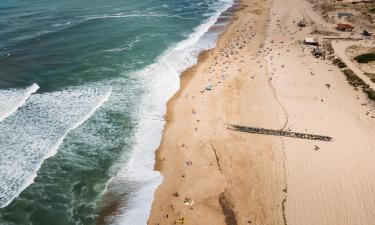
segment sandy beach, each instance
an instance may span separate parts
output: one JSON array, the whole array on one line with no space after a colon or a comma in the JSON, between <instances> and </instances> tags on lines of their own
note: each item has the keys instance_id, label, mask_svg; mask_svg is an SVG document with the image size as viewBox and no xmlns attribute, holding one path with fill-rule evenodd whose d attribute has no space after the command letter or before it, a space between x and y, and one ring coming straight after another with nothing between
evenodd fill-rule
<instances>
[{"instance_id":1,"label":"sandy beach","mask_svg":"<svg viewBox=\"0 0 375 225\"><path fill-rule=\"evenodd\" d=\"M160 146L156 153L155 169L161 172L164 178L163 183L156 189L148 225L187 224L197 225L201 224L230 225L243 224L334 225L375 225L375 113L374 106L363 92L354 90L340 70L331 61L313 57L309 48L301 43L304 37L311 36L311 27L300 29L296 23L302 18L308 18L309 23L330 29L311 4L303 0L242 0L233 12L233 20L219 39L216 47L201 54L197 65L181 74L181 88L167 104L166 124ZM332 142L244 133L228 129L232 124L254 127L289 130L297 132L325 135L334 138Z\"/></svg>"}]
</instances>

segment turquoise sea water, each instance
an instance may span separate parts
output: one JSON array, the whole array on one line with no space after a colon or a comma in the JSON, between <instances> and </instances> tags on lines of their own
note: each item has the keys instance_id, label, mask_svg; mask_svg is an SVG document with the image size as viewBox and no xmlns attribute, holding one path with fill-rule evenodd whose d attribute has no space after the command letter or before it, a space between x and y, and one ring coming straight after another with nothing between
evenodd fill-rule
<instances>
[{"instance_id":1,"label":"turquoise sea water","mask_svg":"<svg viewBox=\"0 0 375 225\"><path fill-rule=\"evenodd\" d=\"M186 68L193 65L199 52L213 45L220 29L209 30L220 14L232 4L230 0L76 0L1 0L0 5L0 225L124 224L129 225L146 224L153 192L162 179L158 173L153 171L154 151L158 146L164 121L165 103L178 88L179 82L178 76Z\"/></svg>"}]
</instances>

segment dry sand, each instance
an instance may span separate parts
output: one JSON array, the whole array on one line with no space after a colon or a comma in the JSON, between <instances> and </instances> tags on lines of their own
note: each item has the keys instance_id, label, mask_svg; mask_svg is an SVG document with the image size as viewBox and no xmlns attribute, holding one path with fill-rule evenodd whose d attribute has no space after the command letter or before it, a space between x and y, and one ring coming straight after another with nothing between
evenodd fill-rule
<instances>
[{"instance_id":1,"label":"dry sand","mask_svg":"<svg viewBox=\"0 0 375 225\"><path fill-rule=\"evenodd\" d=\"M309 27L301 31L295 25L303 15L309 14L312 19L319 17L308 3L302 0L243 0L241 9L234 13L235 18L220 38L215 49L202 53L197 65L183 73L181 77L181 88L168 103L167 122L160 147L156 154L157 163L155 168L163 173L164 181L156 191L148 225L180 224L182 218L184 224L199 225L273 224L304 225L371 225L375 224L375 129L374 108L363 93L353 90L341 72L328 61L314 58L308 49L298 42L309 33ZM226 128L230 124L235 124L276 129L291 129L295 131L328 135L334 137L334 142L322 142L236 132ZM204 90L212 84L212 91Z\"/></svg>"},{"instance_id":2,"label":"dry sand","mask_svg":"<svg viewBox=\"0 0 375 225\"><path fill-rule=\"evenodd\" d=\"M286 110L288 115L288 127L294 130L302 130L330 135L336 139L331 143L319 143L285 138L287 178L287 186L288 192L286 212L288 225L292 224L317 225L330 225L334 224L347 225L368 225L375 224L375 157L375 131L374 108L363 94L355 91L349 86L342 73L328 62L313 58L307 48L303 51L297 42L293 42L292 38L300 40L307 35L305 30L294 34L293 20L298 20L299 12L311 8L304 1L294 0L289 1L293 7L288 8L282 7L284 0L275 0L271 10L276 13L271 19L271 30L275 28L278 18L284 18L280 26L287 27L282 33L270 34L267 40L274 40L276 44L284 39L286 47L279 48L272 46L275 50L268 55L269 61L269 71L284 65L284 69L275 73L272 80L279 100ZM320 147L319 152L313 149L317 143ZM325 84L330 84L332 88L327 88Z\"/></svg>"},{"instance_id":3,"label":"dry sand","mask_svg":"<svg viewBox=\"0 0 375 225\"><path fill-rule=\"evenodd\" d=\"M362 46L371 47L373 46L373 43L365 41L334 41L333 43L332 41L332 46L335 51L336 55L340 57L342 60L348 67L349 68L356 73L356 75L366 82L374 91L375 89L375 83L371 81L369 77L364 74L364 73L358 66L354 61L349 58L346 52L346 49L354 44L361 44Z\"/></svg>"}]
</instances>

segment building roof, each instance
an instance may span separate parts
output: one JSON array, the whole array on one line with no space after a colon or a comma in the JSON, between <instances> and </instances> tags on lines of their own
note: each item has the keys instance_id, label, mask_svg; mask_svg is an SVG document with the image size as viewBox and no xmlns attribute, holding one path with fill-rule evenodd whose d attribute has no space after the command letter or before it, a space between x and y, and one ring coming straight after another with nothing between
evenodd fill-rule
<instances>
[{"instance_id":1,"label":"building roof","mask_svg":"<svg viewBox=\"0 0 375 225\"><path fill-rule=\"evenodd\" d=\"M317 43L317 41L313 38L308 38L310 37L306 38L303 40L307 43Z\"/></svg>"},{"instance_id":2,"label":"building roof","mask_svg":"<svg viewBox=\"0 0 375 225\"><path fill-rule=\"evenodd\" d=\"M337 17L339 18L346 17L351 17L354 15L352 13L344 12L339 12L341 13L337 13Z\"/></svg>"},{"instance_id":3,"label":"building roof","mask_svg":"<svg viewBox=\"0 0 375 225\"><path fill-rule=\"evenodd\" d=\"M316 48L314 48L314 53L317 54L323 54L324 50L318 47Z\"/></svg>"},{"instance_id":4,"label":"building roof","mask_svg":"<svg viewBox=\"0 0 375 225\"><path fill-rule=\"evenodd\" d=\"M349 24L345 24L339 23L341 24L337 24L337 28L342 29L352 29L355 27Z\"/></svg>"}]
</instances>

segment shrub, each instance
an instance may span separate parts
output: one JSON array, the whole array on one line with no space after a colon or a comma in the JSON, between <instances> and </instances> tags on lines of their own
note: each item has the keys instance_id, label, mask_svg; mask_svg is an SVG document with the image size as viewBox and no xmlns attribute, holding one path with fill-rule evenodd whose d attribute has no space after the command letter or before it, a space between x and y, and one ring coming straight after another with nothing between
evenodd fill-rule
<instances>
[{"instance_id":1,"label":"shrub","mask_svg":"<svg viewBox=\"0 0 375 225\"><path fill-rule=\"evenodd\" d=\"M375 83L375 73L365 73L365 75L369 77L371 81Z\"/></svg>"},{"instance_id":2,"label":"shrub","mask_svg":"<svg viewBox=\"0 0 375 225\"><path fill-rule=\"evenodd\" d=\"M344 69L343 72L345 75L350 84L355 87L356 90L358 90L358 87L362 88L363 92L367 94L368 98L374 101L375 101L375 91L367 84L352 71L353 70L348 69Z\"/></svg>"},{"instance_id":3,"label":"shrub","mask_svg":"<svg viewBox=\"0 0 375 225\"><path fill-rule=\"evenodd\" d=\"M354 59L359 63L368 63L374 61L375 61L375 53L365 53L367 54L363 54L355 57Z\"/></svg>"},{"instance_id":4,"label":"shrub","mask_svg":"<svg viewBox=\"0 0 375 225\"><path fill-rule=\"evenodd\" d=\"M333 64L334 64L340 68L340 69L348 67L347 66L340 58L336 58L334 59L333 60Z\"/></svg>"},{"instance_id":5,"label":"shrub","mask_svg":"<svg viewBox=\"0 0 375 225\"><path fill-rule=\"evenodd\" d=\"M375 91L373 90L369 87L364 87L363 90L367 95L369 99L373 100L374 102L375 100Z\"/></svg>"},{"instance_id":6,"label":"shrub","mask_svg":"<svg viewBox=\"0 0 375 225\"><path fill-rule=\"evenodd\" d=\"M343 69L343 72L345 75L350 84L355 87L358 87L366 85L364 81L356 75L353 71L349 69L345 69L344 71Z\"/></svg>"}]
</instances>

